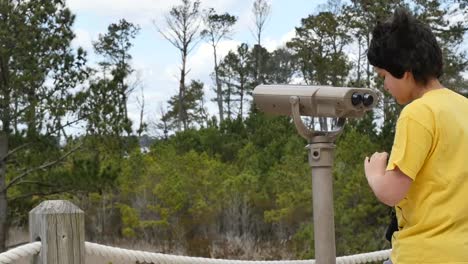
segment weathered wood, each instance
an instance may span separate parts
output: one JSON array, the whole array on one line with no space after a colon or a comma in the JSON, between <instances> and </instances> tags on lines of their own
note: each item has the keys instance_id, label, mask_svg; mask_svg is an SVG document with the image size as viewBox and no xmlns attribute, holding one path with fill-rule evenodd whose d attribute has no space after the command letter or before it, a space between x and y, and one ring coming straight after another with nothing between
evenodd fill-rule
<instances>
[{"instance_id":1,"label":"weathered wood","mask_svg":"<svg viewBox=\"0 0 468 264\"><path fill-rule=\"evenodd\" d=\"M41 251L39 255L33 258L33 264L85 264L84 225L84 212L76 206L70 202L61 200L45 201L29 212L30 242L41 241L42 245Z\"/></svg>"}]
</instances>

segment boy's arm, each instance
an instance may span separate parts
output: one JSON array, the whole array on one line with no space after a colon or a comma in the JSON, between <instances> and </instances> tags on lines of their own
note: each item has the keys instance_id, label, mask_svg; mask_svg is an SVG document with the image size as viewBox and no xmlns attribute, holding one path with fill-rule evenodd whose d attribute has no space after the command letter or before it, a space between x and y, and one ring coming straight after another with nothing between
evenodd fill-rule
<instances>
[{"instance_id":1,"label":"boy's arm","mask_svg":"<svg viewBox=\"0 0 468 264\"><path fill-rule=\"evenodd\" d=\"M369 160L367 156L364 162L365 174L371 188L378 199L382 202L390 206L394 206L400 202L406 195L410 187L413 180L396 167L394 170L386 171L387 160L388 158L388 153L384 152L382 153L374 153Z\"/></svg>"}]
</instances>

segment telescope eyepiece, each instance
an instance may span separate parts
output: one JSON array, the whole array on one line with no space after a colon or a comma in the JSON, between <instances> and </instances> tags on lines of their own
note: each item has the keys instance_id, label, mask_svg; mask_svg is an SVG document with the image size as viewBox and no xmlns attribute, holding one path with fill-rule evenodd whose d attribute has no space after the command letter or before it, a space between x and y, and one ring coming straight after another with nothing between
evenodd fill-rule
<instances>
[{"instance_id":1,"label":"telescope eyepiece","mask_svg":"<svg viewBox=\"0 0 468 264\"><path fill-rule=\"evenodd\" d=\"M351 98L351 102L353 106L357 106L361 104L363 101L363 96L359 93L353 93Z\"/></svg>"},{"instance_id":2,"label":"telescope eyepiece","mask_svg":"<svg viewBox=\"0 0 468 264\"><path fill-rule=\"evenodd\" d=\"M366 94L368 93L364 94L363 99L363 105L367 107L371 106L372 105L374 101L374 97L370 94Z\"/></svg>"}]
</instances>

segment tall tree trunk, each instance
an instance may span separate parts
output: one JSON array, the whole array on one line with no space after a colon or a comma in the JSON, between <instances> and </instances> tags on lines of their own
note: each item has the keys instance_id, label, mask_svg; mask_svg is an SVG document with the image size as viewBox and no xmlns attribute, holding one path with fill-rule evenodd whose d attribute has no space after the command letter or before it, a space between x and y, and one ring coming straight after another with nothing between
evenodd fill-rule
<instances>
[{"instance_id":1,"label":"tall tree trunk","mask_svg":"<svg viewBox=\"0 0 468 264\"><path fill-rule=\"evenodd\" d=\"M358 40L358 45L359 49L358 54L357 73L357 83L360 87L361 86L360 82L361 80L361 56L362 58L361 49L361 38L359 35Z\"/></svg>"},{"instance_id":2,"label":"tall tree trunk","mask_svg":"<svg viewBox=\"0 0 468 264\"><path fill-rule=\"evenodd\" d=\"M262 84L264 82L261 74L262 72L262 66L263 60L261 51L260 38L258 41L258 49L255 60L256 60L255 79L256 85Z\"/></svg>"},{"instance_id":3,"label":"tall tree trunk","mask_svg":"<svg viewBox=\"0 0 468 264\"><path fill-rule=\"evenodd\" d=\"M227 108L227 117L230 121L232 113L231 108L231 89L232 89L231 85L231 81L232 80L228 79L227 86L227 96L226 100Z\"/></svg>"},{"instance_id":4,"label":"tall tree trunk","mask_svg":"<svg viewBox=\"0 0 468 264\"><path fill-rule=\"evenodd\" d=\"M8 212L7 193L5 189L6 185L6 161L5 159L8 152L8 145L7 134L1 132L0 137L0 252L4 252L6 249L6 243L8 228L8 221L7 223Z\"/></svg>"},{"instance_id":5,"label":"tall tree trunk","mask_svg":"<svg viewBox=\"0 0 468 264\"><path fill-rule=\"evenodd\" d=\"M238 117L242 118L241 119L242 121L243 115L243 108L244 92L244 82L241 77L240 90L240 110L238 114Z\"/></svg>"},{"instance_id":6,"label":"tall tree trunk","mask_svg":"<svg viewBox=\"0 0 468 264\"><path fill-rule=\"evenodd\" d=\"M367 75L367 80L366 84L368 88L370 85L370 76L371 78L370 64L368 60L367 61L367 67L366 71ZM367 49L370 45L370 34L369 32L366 36L367 45Z\"/></svg>"},{"instance_id":7,"label":"tall tree trunk","mask_svg":"<svg viewBox=\"0 0 468 264\"><path fill-rule=\"evenodd\" d=\"M321 131L328 131L328 122L326 117L319 117L319 123Z\"/></svg>"},{"instance_id":8,"label":"tall tree trunk","mask_svg":"<svg viewBox=\"0 0 468 264\"><path fill-rule=\"evenodd\" d=\"M10 102L11 98L11 92L9 84L9 73L8 64L9 56L4 57L1 53L0 55L0 93L3 98L0 102L1 102L0 108L2 112L1 118L2 124L2 130L7 136L10 132L11 115L9 109Z\"/></svg>"},{"instance_id":9,"label":"tall tree trunk","mask_svg":"<svg viewBox=\"0 0 468 264\"><path fill-rule=\"evenodd\" d=\"M122 103L121 101L123 112L123 119L126 120L128 119L127 101L128 100L127 97L125 88L123 79L121 83L122 89L121 91L122 95Z\"/></svg>"},{"instance_id":10,"label":"tall tree trunk","mask_svg":"<svg viewBox=\"0 0 468 264\"><path fill-rule=\"evenodd\" d=\"M179 102L178 117L179 115L178 128L180 132L182 129L182 124L185 131L187 128L187 121L185 115L184 103L185 93L185 87L186 67L187 54L187 50L186 47L183 51L182 62L182 66L180 79L179 88L179 93L178 98Z\"/></svg>"},{"instance_id":11,"label":"tall tree trunk","mask_svg":"<svg viewBox=\"0 0 468 264\"><path fill-rule=\"evenodd\" d=\"M28 100L29 104L28 108L26 112L27 132L28 139L29 138L35 137L37 133L36 120L36 113L37 101L36 96L34 92L34 88L30 86L30 90L28 96Z\"/></svg>"},{"instance_id":12,"label":"tall tree trunk","mask_svg":"<svg viewBox=\"0 0 468 264\"><path fill-rule=\"evenodd\" d=\"M15 134L19 134L18 123L19 116L18 118L19 112L19 98L16 96L12 96L14 97L14 101L13 118L13 130ZM9 125L8 122L7 124Z\"/></svg>"},{"instance_id":13,"label":"tall tree trunk","mask_svg":"<svg viewBox=\"0 0 468 264\"><path fill-rule=\"evenodd\" d=\"M137 132L138 132L138 137L141 137L142 134L144 129L144 121L143 123L144 115L145 100L143 90L143 88L142 91L142 99L140 113L139 124L139 128Z\"/></svg>"},{"instance_id":14,"label":"tall tree trunk","mask_svg":"<svg viewBox=\"0 0 468 264\"><path fill-rule=\"evenodd\" d=\"M125 78L127 77L127 73L125 65L126 65L125 56L126 56L125 52L123 52L121 60L123 69L122 68L123 73L121 81L120 79L121 84L122 102L121 102L123 109L123 119L124 119L126 123L128 119L127 98L127 88L125 85ZM127 131L127 135L130 135L131 131Z\"/></svg>"},{"instance_id":15,"label":"tall tree trunk","mask_svg":"<svg viewBox=\"0 0 468 264\"><path fill-rule=\"evenodd\" d=\"M3 127L0 133L0 252L4 252L6 249L6 243L8 228L8 214L7 191L5 190L6 184L6 158L8 151L8 138L7 136L10 132L11 115L9 109L11 97L11 92L9 84L9 75L8 62L9 58L0 54L0 93L3 98L0 102L1 111L2 111L1 119Z\"/></svg>"},{"instance_id":16,"label":"tall tree trunk","mask_svg":"<svg viewBox=\"0 0 468 264\"><path fill-rule=\"evenodd\" d=\"M213 44L214 60L215 70L214 68L215 74L217 97L217 101L219 113L220 123L222 123L224 119L223 99L222 94L222 90L221 83L219 78L218 67L217 54L216 49L216 45Z\"/></svg>"}]
</instances>

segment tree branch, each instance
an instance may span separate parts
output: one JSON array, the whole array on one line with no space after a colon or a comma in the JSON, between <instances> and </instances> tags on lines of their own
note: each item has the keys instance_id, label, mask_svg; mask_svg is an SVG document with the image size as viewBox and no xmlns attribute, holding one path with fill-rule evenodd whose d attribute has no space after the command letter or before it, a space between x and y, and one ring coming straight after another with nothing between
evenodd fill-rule
<instances>
[{"instance_id":1,"label":"tree branch","mask_svg":"<svg viewBox=\"0 0 468 264\"><path fill-rule=\"evenodd\" d=\"M4 192L6 191L11 187L18 183L21 180L26 177L30 174L36 171L43 170L44 170L57 164L62 161L70 155L72 154L82 147L83 144L81 144L66 153L58 159L57 160L45 163L40 166L33 168L30 169L21 174L16 177L6 185L6 187L0 192Z\"/></svg>"},{"instance_id":2,"label":"tree branch","mask_svg":"<svg viewBox=\"0 0 468 264\"><path fill-rule=\"evenodd\" d=\"M41 182L39 181L34 181L30 180L28 181L24 180L19 182L15 185L28 184L34 184L46 187L58 187L59 185L50 184Z\"/></svg>"},{"instance_id":3,"label":"tree branch","mask_svg":"<svg viewBox=\"0 0 468 264\"><path fill-rule=\"evenodd\" d=\"M91 114L86 114L75 120L67 122L67 123L58 127L57 128L46 133L45 136L49 136L60 130L64 129L64 128L83 120L89 116Z\"/></svg>"},{"instance_id":4,"label":"tree branch","mask_svg":"<svg viewBox=\"0 0 468 264\"><path fill-rule=\"evenodd\" d=\"M76 120L68 122L65 124L45 134L44 136L49 136L56 132L61 130L86 118L89 115L84 115L83 117L79 118ZM1 160L4 161L5 161L12 156L21 150L33 144L35 142L29 142L19 146L12 150L8 152L8 154Z\"/></svg>"},{"instance_id":5,"label":"tree branch","mask_svg":"<svg viewBox=\"0 0 468 264\"><path fill-rule=\"evenodd\" d=\"M8 202L12 202L33 196L37 195L41 196L45 196L49 195L58 194L66 192L73 190L73 188L69 187L71 188L60 189L62 190L57 190L46 192L39 192L41 191L29 193L17 196L12 198L8 200Z\"/></svg>"},{"instance_id":6,"label":"tree branch","mask_svg":"<svg viewBox=\"0 0 468 264\"><path fill-rule=\"evenodd\" d=\"M155 26L157 31L163 36L163 38L170 42L173 46L180 50L182 50L182 48L179 42L177 41L182 38L180 37L182 36L178 35L178 31L175 29L174 29L172 24L168 24L168 26L170 29L169 35L164 32L163 31L161 28L159 28L155 21L153 21L153 25ZM170 35L171 32L175 32L175 33L177 36ZM168 21L167 23L169 23Z\"/></svg>"},{"instance_id":7,"label":"tree branch","mask_svg":"<svg viewBox=\"0 0 468 264\"><path fill-rule=\"evenodd\" d=\"M14 149L8 152L6 156L4 157L2 161L4 162L5 161L11 156L12 156L21 150L33 144L34 143L30 142L17 147Z\"/></svg>"}]
</instances>

